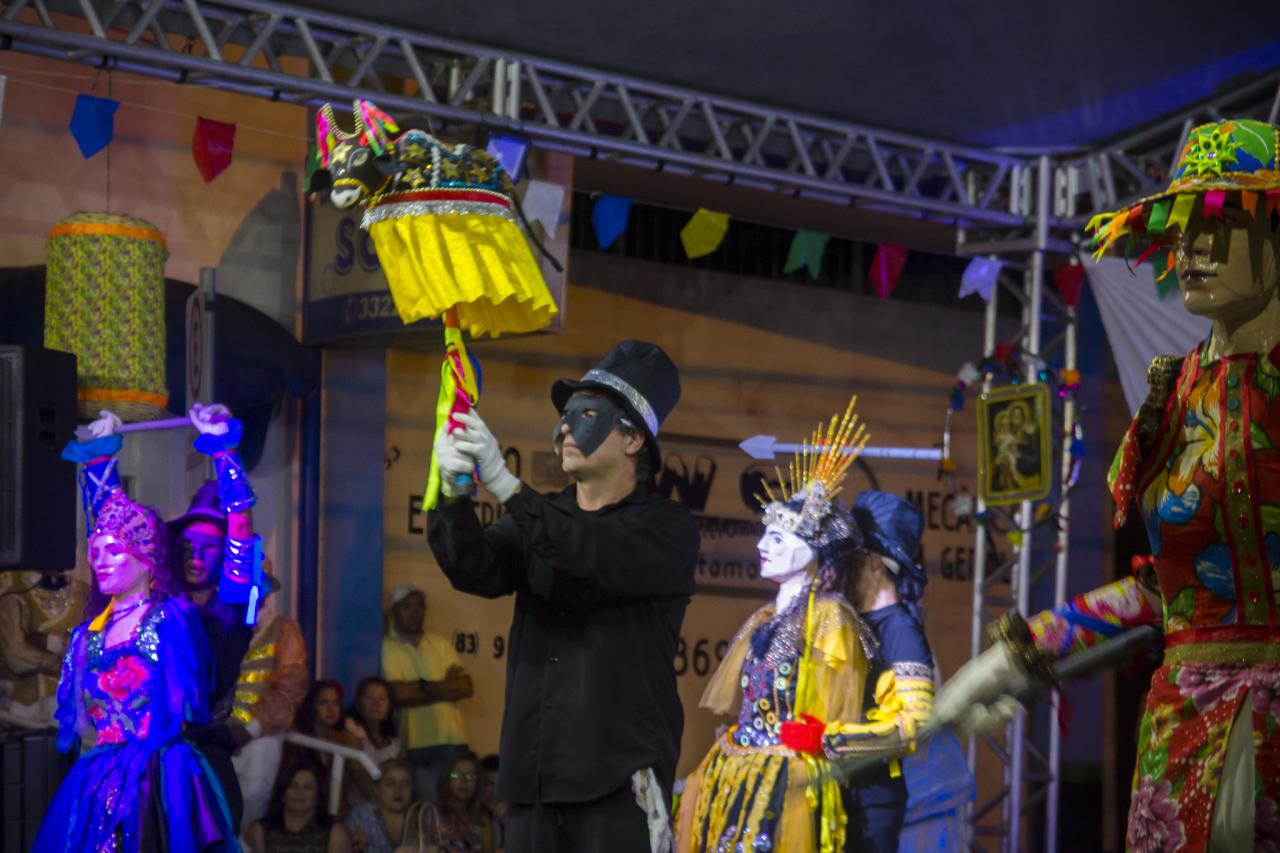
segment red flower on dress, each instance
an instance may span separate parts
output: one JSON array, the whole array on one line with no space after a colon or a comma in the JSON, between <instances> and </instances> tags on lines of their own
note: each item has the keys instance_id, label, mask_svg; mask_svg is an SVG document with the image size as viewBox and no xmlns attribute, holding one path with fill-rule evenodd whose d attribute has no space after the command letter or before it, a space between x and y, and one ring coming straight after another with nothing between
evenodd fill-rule
<instances>
[{"instance_id":1,"label":"red flower on dress","mask_svg":"<svg viewBox=\"0 0 1280 853\"><path fill-rule=\"evenodd\" d=\"M137 737L140 739L145 739L149 732L149 726L151 718L150 712L148 711L142 715L137 726L136 731Z\"/></svg>"},{"instance_id":2,"label":"red flower on dress","mask_svg":"<svg viewBox=\"0 0 1280 853\"><path fill-rule=\"evenodd\" d=\"M127 739L125 734L118 722L112 722L109 726L99 731L96 742L98 746L124 743Z\"/></svg>"},{"instance_id":3,"label":"red flower on dress","mask_svg":"<svg viewBox=\"0 0 1280 853\"><path fill-rule=\"evenodd\" d=\"M147 668L133 655L126 655L117 659L112 668L101 673L98 678L97 687L118 702L122 702L140 689L146 681L148 674Z\"/></svg>"},{"instance_id":4,"label":"red flower on dress","mask_svg":"<svg viewBox=\"0 0 1280 853\"><path fill-rule=\"evenodd\" d=\"M102 705L96 702L89 703L88 714L93 721L98 722L103 720L105 716L105 711L102 706Z\"/></svg>"},{"instance_id":5,"label":"red flower on dress","mask_svg":"<svg viewBox=\"0 0 1280 853\"><path fill-rule=\"evenodd\" d=\"M1171 783L1167 780L1156 781L1143 776L1132 796L1126 845L1135 853L1176 853L1186 842L1184 825L1178 818L1178 803L1171 795Z\"/></svg>"}]
</instances>

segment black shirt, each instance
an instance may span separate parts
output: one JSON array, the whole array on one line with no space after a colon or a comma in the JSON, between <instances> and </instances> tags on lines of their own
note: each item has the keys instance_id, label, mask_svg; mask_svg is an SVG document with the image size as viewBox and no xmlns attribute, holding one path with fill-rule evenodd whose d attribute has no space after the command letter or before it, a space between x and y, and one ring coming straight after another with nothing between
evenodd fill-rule
<instances>
[{"instance_id":1,"label":"black shirt","mask_svg":"<svg viewBox=\"0 0 1280 853\"><path fill-rule=\"evenodd\" d=\"M932 669L934 661L921 625L902 602L859 614L877 637L879 646L871 661L864 701L864 709L876 708L874 696L876 684L881 674L895 664L922 664ZM851 793L854 800L864 806L874 806L907 801L907 788L904 776L892 777L887 760L882 765L859 776Z\"/></svg>"},{"instance_id":2,"label":"black shirt","mask_svg":"<svg viewBox=\"0 0 1280 853\"><path fill-rule=\"evenodd\" d=\"M242 661L252 640L253 628L245 624L246 606L226 604L216 593L203 605L197 605L196 609L207 638L212 657L208 664L213 683L209 703L212 716L216 719L226 716L230 711Z\"/></svg>"},{"instance_id":3,"label":"black shirt","mask_svg":"<svg viewBox=\"0 0 1280 853\"><path fill-rule=\"evenodd\" d=\"M649 766L670 792L684 723L673 664L684 613L693 589L700 537L693 516L679 504L639 487L621 502L590 512L577 508L575 487L546 496L525 486L505 504L509 512L488 528L482 528L467 497L443 504L429 514L429 543L454 589L487 597L516 596L511 629L497 791L500 799L520 804L587 802L620 789L634 772Z\"/></svg>"}]
</instances>

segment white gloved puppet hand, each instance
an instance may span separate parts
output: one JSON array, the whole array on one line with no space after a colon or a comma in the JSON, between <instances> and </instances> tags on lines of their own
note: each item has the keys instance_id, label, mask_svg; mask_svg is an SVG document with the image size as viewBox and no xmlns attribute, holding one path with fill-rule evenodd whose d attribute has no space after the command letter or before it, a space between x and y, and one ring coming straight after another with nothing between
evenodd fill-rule
<instances>
[{"instance_id":1,"label":"white gloved puppet hand","mask_svg":"<svg viewBox=\"0 0 1280 853\"><path fill-rule=\"evenodd\" d=\"M1030 687L1032 681L1005 643L999 642L960 668L942 687L934 702L931 725L949 726L961 735L981 733L1007 723L1024 708L1015 697Z\"/></svg>"},{"instance_id":2,"label":"white gloved puppet hand","mask_svg":"<svg viewBox=\"0 0 1280 853\"><path fill-rule=\"evenodd\" d=\"M206 406L196 402L190 409L189 418L199 433L211 435L225 435L228 431L231 418L229 410L225 405L216 403Z\"/></svg>"},{"instance_id":3,"label":"white gloved puppet hand","mask_svg":"<svg viewBox=\"0 0 1280 853\"><path fill-rule=\"evenodd\" d=\"M110 435L115 434L116 430L122 425L121 419L114 413L108 410L100 410L100 418L89 423L87 429L93 438L100 438Z\"/></svg>"},{"instance_id":4,"label":"white gloved puppet hand","mask_svg":"<svg viewBox=\"0 0 1280 853\"><path fill-rule=\"evenodd\" d=\"M440 486L442 494L448 498L455 497L467 491L466 486L460 486L457 482L460 477L471 475L476 466L476 459L458 449L455 437L458 433L452 433L445 430L440 433L433 447L433 461L440 473Z\"/></svg>"},{"instance_id":5,"label":"white gloved puppet hand","mask_svg":"<svg viewBox=\"0 0 1280 853\"><path fill-rule=\"evenodd\" d=\"M503 504L520 489L520 481L508 469L497 440L479 415L473 410L455 416L464 429L452 433L459 450L475 459L479 470L480 482Z\"/></svg>"}]
</instances>

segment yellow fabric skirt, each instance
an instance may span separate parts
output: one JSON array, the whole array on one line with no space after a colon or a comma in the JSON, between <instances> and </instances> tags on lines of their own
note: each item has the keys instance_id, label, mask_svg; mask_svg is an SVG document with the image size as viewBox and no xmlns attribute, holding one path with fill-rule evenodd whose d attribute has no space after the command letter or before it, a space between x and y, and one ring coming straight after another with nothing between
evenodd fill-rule
<instances>
[{"instance_id":1,"label":"yellow fabric skirt","mask_svg":"<svg viewBox=\"0 0 1280 853\"><path fill-rule=\"evenodd\" d=\"M544 327L559 312L521 228L505 213L413 213L417 205L404 205L405 215L387 215L396 209L393 203L374 220L368 227L401 319L405 323L440 317L448 308L457 307L460 327L472 337L528 332Z\"/></svg>"},{"instance_id":2,"label":"yellow fabric skirt","mask_svg":"<svg viewBox=\"0 0 1280 853\"><path fill-rule=\"evenodd\" d=\"M846 816L837 789L831 803L822 803L823 787L814 779L815 769L826 762L818 758L816 766L786 747L758 748L744 747L732 741L734 726L716 742L686 783L676 820L676 853L715 853L740 850L819 851L821 839L820 816L825 813L834 824L827 833L836 851L842 850ZM817 802L809 802L811 782Z\"/></svg>"}]
</instances>

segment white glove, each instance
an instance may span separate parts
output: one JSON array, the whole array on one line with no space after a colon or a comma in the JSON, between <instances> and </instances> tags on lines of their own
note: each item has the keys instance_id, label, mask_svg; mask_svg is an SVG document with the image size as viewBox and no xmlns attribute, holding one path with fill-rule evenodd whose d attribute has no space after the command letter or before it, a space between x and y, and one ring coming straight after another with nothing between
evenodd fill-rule
<instances>
[{"instance_id":1,"label":"white glove","mask_svg":"<svg viewBox=\"0 0 1280 853\"><path fill-rule=\"evenodd\" d=\"M197 402L190 408L189 417L194 427L202 434L222 435L226 434L229 428L227 423L231 416L229 410L225 405L217 403L205 406Z\"/></svg>"},{"instance_id":2,"label":"white glove","mask_svg":"<svg viewBox=\"0 0 1280 853\"><path fill-rule=\"evenodd\" d=\"M943 685L933 705L931 724L948 726L961 734L974 734L989 730L1007 722L1024 709L1015 696L1030 686L1031 680L1025 673L1006 644L998 643L961 667L954 676Z\"/></svg>"},{"instance_id":3,"label":"white glove","mask_svg":"<svg viewBox=\"0 0 1280 853\"><path fill-rule=\"evenodd\" d=\"M99 438L114 434L117 428L122 425L121 419L111 411L107 410L100 410L100 418L89 423L87 427L89 432L93 438Z\"/></svg>"},{"instance_id":4,"label":"white glove","mask_svg":"<svg viewBox=\"0 0 1280 853\"><path fill-rule=\"evenodd\" d=\"M465 429L452 433L458 449L476 460L479 470L480 482L503 504L520 489L520 481L508 469L497 440L479 415L473 410L455 416Z\"/></svg>"},{"instance_id":5,"label":"white glove","mask_svg":"<svg viewBox=\"0 0 1280 853\"><path fill-rule=\"evenodd\" d=\"M460 476L470 476L477 465L475 460L458 449L455 438L456 433L451 433L446 430L440 434L433 447L433 462L440 471L440 488L445 497L455 497L464 492L467 487L458 485L457 481Z\"/></svg>"}]
</instances>

